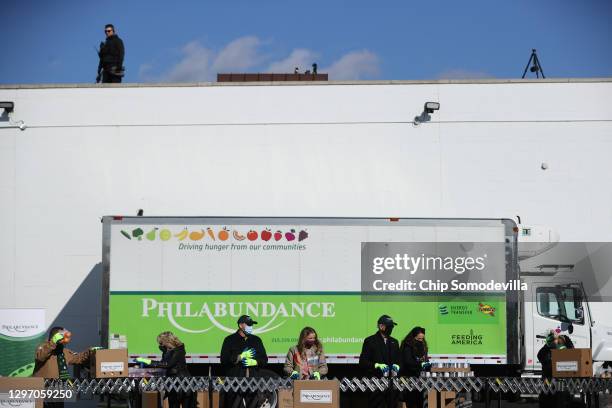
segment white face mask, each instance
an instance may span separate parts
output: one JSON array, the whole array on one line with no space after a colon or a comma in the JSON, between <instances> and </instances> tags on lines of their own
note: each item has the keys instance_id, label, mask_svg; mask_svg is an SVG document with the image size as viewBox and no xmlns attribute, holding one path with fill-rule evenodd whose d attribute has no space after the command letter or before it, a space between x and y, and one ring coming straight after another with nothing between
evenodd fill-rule
<instances>
[{"instance_id":1,"label":"white face mask","mask_svg":"<svg viewBox=\"0 0 612 408\"><path fill-rule=\"evenodd\" d=\"M248 334L252 334L253 332L253 326L245 326L244 331L244 332Z\"/></svg>"}]
</instances>

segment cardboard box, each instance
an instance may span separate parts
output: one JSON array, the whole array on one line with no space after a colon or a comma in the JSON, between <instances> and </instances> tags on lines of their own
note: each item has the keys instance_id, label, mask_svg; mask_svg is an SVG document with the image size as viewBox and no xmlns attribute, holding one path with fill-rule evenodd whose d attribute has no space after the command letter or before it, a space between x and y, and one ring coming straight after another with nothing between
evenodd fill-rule
<instances>
[{"instance_id":1,"label":"cardboard box","mask_svg":"<svg viewBox=\"0 0 612 408\"><path fill-rule=\"evenodd\" d=\"M196 408L219 408L220 404L220 394L218 391L214 391L210 394L209 391L198 391L196 394ZM209 395L212 395L212 406L209 399Z\"/></svg>"},{"instance_id":2,"label":"cardboard box","mask_svg":"<svg viewBox=\"0 0 612 408\"><path fill-rule=\"evenodd\" d=\"M92 351L90 361L90 376L96 378L105 378L128 377L128 354L127 349L104 349Z\"/></svg>"},{"instance_id":3,"label":"cardboard box","mask_svg":"<svg viewBox=\"0 0 612 408\"><path fill-rule=\"evenodd\" d=\"M0 377L0 406L7 406L19 408L43 408L43 399L11 399L10 396L9 391L26 390L44 390L44 377Z\"/></svg>"},{"instance_id":4,"label":"cardboard box","mask_svg":"<svg viewBox=\"0 0 612 408\"><path fill-rule=\"evenodd\" d=\"M141 394L141 408L158 408L159 404L159 393L156 391L143 391Z\"/></svg>"},{"instance_id":5,"label":"cardboard box","mask_svg":"<svg viewBox=\"0 0 612 408\"><path fill-rule=\"evenodd\" d=\"M209 392L205 391L198 391L196 394L196 408L209 408Z\"/></svg>"},{"instance_id":6,"label":"cardboard box","mask_svg":"<svg viewBox=\"0 0 612 408\"><path fill-rule=\"evenodd\" d=\"M593 369L591 349L584 348L582 349L572 349L552 350L552 361L553 377L593 377Z\"/></svg>"},{"instance_id":7,"label":"cardboard box","mask_svg":"<svg viewBox=\"0 0 612 408\"><path fill-rule=\"evenodd\" d=\"M440 391L439 393L434 390L430 390L428 393L428 408L455 408L456 391Z\"/></svg>"},{"instance_id":8,"label":"cardboard box","mask_svg":"<svg viewBox=\"0 0 612 408\"><path fill-rule=\"evenodd\" d=\"M293 391L290 389L279 389L277 392L278 405L277 403L278 408L293 408L294 406L293 395Z\"/></svg>"},{"instance_id":9,"label":"cardboard box","mask_svg":"<svg viewBox=\"0 0 612 408\"><path fill-rule=\"evenodd\" d=\"M339 399L339 382L336 380L294 380L293 399L293 408L337 408L340 406Z\"/></svg>"}]
</instances>

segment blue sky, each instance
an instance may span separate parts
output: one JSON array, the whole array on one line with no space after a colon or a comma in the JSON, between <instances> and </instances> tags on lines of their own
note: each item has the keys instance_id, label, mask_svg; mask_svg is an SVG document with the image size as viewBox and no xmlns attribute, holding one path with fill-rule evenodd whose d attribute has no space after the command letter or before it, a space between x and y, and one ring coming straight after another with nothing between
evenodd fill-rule
<instances>
[{"instance_id":1,"label":"blue sky","mask_svg":"<svg viewBox=\"0 0 612 408\"><path fill-rule=\"evenodd\" d=\"M381 1L249 1L235 0L231 2L183 1L21 1L4 1L0 14L0 36L3 48L0 66L0 83L47 83L94 82L97 63L94 47L103 39L103 25L108 22L114 23L126 46L126 82L189 81L214 80L216 72L290 72L295 65L307 70L311 62L317 61L321 71L329 71L331 79L421 79L489 77L519 78L533 48L537 48L546 77L612 77L612 0L523 0Z\"/></svg>"}]
</instances>

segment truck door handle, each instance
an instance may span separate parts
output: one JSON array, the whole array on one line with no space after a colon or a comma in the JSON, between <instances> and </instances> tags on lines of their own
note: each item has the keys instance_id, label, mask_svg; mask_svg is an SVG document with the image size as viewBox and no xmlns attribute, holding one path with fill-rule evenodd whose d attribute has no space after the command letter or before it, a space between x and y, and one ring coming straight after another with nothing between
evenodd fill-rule
<instances>
[{"instance_id":1,"label":"truck door handle","mask_svg":"<svg viewBox=\"0 0 612 408\"><path fill-rule=\"evenodd\" d=\"M546 339L546 336L542 335L536 335L536 338L541 339Z\"/></svg>"}]
</instances>

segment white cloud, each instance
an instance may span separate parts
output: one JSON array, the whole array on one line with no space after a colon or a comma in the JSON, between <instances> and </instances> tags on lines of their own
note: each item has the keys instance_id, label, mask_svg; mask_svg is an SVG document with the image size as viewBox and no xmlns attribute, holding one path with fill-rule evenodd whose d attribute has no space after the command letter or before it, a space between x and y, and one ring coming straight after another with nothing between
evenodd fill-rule
<instances>
[{"instance_id":1,"label":"white cloud","mask_svg":"<svg viewBox=\"0 0 612 408\"><path fill-rule=\"evenodd\" d=\"M218 53L212 65L212 69L215 73L219 72L236 71L244 71L249 69L256 65L260 64L265 58L259 54L259 49L261 42L256 36L248 36L239 38L231 42Z\"/></svg>"},{"instance_id":2,"label":"white cloud","mask_svg":"<svg viewBox=\"0 0 612 408\"><path fill-rule=\"evenodd\" d=\"M312 50L300 48L294 49L286 58L266 63L269 58L261 52L262 42L257 36L246 36L235 39L217 52L203 46L199 41L195 40L188 43L181 48L181 56L178 62L160 75L154 75L154 64L150 63L142 64L139 69L139 78L145 81L186 82L214 81L217 73L224 72L257 72L292 73L295 67L299 67L301 72L310 69L312 63L318 61L319 55ZM319 68L319 72L328 72L331 79L339 79L348 80L369 78L377 76L380 72L379 61L377 55L367 50L346 53L326 68Z\"/></svg>"},{"instance_id":3,"label":"white cloud","mask_svg":"<svg viewBox=\"0 0 612 408\"><path fill-rule=\"evenodd\" d=\"M365 50L350 52L344 55L327 68L320 72L329 72L329 79L340 80L354 80L372 78L380 74L380 64L378 56L370 51Z\"/></svg>"},{"instance_id":4,"label":"white cloud","mask_svg":"<svg viewBox=\"0 0 612 408\"><path fill-rule=\"evenodd\" d=\"M182 59L176 64L166 73L161 76L161 81L174 82L207 81L211 79L211 62L213 57L213 53L210 49L205 48L197 41L193 41L186 44L181 50L183 55Z\"/></svg>"},{"instance_id":5,"label":"white cloud","mask_svg":"<svg viewBox=\"0 0 612 408\"><path fill-rule=\"evenodd\" d=\"M140 65L138 72L138 76L142 79L150 77L151 70L153 69L153 64L149 63L144 63Z\"/></svg>"},{"instance_id":6,"label":"white cloud","mask_svg":"<svg viewBox=\"0 0 612 408\"><path fill-rule=\"evenodd\" d=\"M278 61L272 62L267 69L268 72L277 73L293 73L295 68L298 67L301 72L310 69L311 65L315 62L318 56L313 51L306 49L294 49L288 57Z\"/></svg>"},{"instance_id":7,"label":"white cloud","mask_svg":"<svg viewBox=\"0 0 612 408\"><path fill-rule=\"evenodd\" d=\"M492 74L480 71L473 71L462 69L450 69L437 75L439 79L478 79L495 78Z\"/></svg>"}]
</instances>

